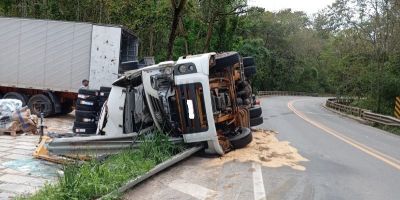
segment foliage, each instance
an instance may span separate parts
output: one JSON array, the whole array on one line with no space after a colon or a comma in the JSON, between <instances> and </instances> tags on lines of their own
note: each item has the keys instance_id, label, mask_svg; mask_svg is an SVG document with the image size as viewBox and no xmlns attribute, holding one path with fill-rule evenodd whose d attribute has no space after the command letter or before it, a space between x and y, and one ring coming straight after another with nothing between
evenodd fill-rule
<instances>
[{"instance_id":1,"label":"foliage","mask_svg":"<svg viewBox=\"0 0 400 200\"><path fill-rule=\"evenodd\" d=\"M0 15L6 16L38 18L73 21L85 21L99 23L121 24L133 30L140 39L139 56L155 56L156 61L163 61L170 58L175 59L182 55L195 54L211 51L219 52L236 50L247 56L255 56L258 72L251 84L258 90L284 90L329 93L369 98L362 105L369 109L382 113L392 113L394 97L400 95L400 5L398 0L337 0L331 5L313 16L308 16L302 12L295 12L289 9L276 12L266 11L262 8L246 6L247 0L101 0L2 0L0 4ZM176 10L181 2L185 3L181 10Z\"/></svg>"},{"instance_id":2,"label":"foliage","mask_svg":"<svg viewBox=\"0 0 400 200\"><path fill-rule=\"evenodd\" d=\"M170 143L167 136L163 134L155 134L154 136L146 138L137 150L128 150L109 157L103 162L93 160L80 165L76 163L64 167L64 175L59 177L58 183L52 185L48 184L34 195L26 197L21 197L18 199L43 200L50 200L55 199L60 200L64 199L67 200L74 199L78 200L89 199L96 199L115 190L127 181L135 177L142 175L160 163L183 150L183 146Z\"/></svg>"}]
</instances>

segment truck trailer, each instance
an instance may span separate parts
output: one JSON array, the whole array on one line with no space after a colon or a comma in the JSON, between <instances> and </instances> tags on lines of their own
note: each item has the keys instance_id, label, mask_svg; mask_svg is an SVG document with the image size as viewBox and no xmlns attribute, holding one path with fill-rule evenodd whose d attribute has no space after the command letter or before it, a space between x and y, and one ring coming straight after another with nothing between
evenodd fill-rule
<instances>
[{"instance_id":1,"label":"truck trailer","mask_svg":"<svg viewBox=\"0 0 400 200\"><path fill-rule=\"evenodd\" d=\"M0 17L0 98L11 98L20 100L31 109L32 113L37 114L41 112L46 116L71 112L82 80L86 79L90 81L89 89L98 89L102 86L111 87L112 83L126 70L137 68L138 64L138 38L130 31L122 26L110 25L102 25L87 23L17 18L8 18Z\"/></svg>"}]
</instances>

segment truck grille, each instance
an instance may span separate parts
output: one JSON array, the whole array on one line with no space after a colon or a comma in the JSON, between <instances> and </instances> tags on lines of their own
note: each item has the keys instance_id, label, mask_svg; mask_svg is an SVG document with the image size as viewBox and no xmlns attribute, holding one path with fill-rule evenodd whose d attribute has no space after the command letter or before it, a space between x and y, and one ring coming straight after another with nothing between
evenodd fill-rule
<instances>
[{"instance_id":1,"label":"truck grille","mask_svg":"<svg viewBox=\"0 0 400 200\"><path fill-rule=\"evenodd\" d=\"M177 87L176 97L179 111L178 117L179 116L180 127L183 133L192 133L203 132L208 130L208 126L205 108L203 91L201 83L191 83L193 84L179 85ZM189 113L189 109L187 104L187 100L191 100L193 103L193 108L194 118L190 120Z\"/></svg>"},{"instance_id":2,"label":"truck grille","mask_svg":"<svg viewBox=\"0 0 400 200\"><path fill-rule=\"evenodd\" d=\"M162 118L165 116L162 114L164 113L163 110L163 106L160 100L156 98L155 98L152 96L150 96L150 100L153 107L156 120L160 123L161 123L166 120Z\"/></svg>"}]
</instances>

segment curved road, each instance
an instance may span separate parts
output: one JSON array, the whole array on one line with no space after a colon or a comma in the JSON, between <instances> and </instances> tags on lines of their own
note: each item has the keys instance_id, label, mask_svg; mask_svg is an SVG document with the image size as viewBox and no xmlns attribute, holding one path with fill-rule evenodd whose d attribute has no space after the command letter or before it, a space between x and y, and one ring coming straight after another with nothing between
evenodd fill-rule
<instances>
[{"instance_id":1,"label":"curved road","mask_svg":"<svg viewBox=\"0 0 400 200\"><path fill-rule=\"evenodd\" d=\"M198 157L193 157L152 178L125 194L124 199L258 199L305 199L303 200L318 199L386 200L400 200L400 137L360 123L338 115L322 107L326 98L304 97L268 97L262 99L264 122L260 127L266 129L271 129L279 132L278 139L289 141L302 155L310 161L301 163L306 167L306 171L298 171L287 167L273 168L261 167L249 162L244 163L235 161L219 166L208 166L208 158Z\"/></svg>"}]
</instances>

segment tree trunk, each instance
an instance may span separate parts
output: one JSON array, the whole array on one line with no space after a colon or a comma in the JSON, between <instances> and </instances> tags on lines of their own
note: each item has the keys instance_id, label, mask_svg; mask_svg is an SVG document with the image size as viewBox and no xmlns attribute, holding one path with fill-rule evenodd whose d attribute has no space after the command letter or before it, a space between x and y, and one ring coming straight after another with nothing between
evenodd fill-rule
<instances>
[{"instance_id":1,"label":"tree trunk","mask_svg":"<svg viewBox=\"0 0 400 200\"><path fill-rule=\"evenodd\" d=\"M154 43L153 45L154 41L153 43L154 39L154 32L153 28L151 28L150 33L149 48L149 56L153 56L154 52Z\"/></svg>"},{"instance_id":2,"label":"tree trunk","mask_svg":"<svg viewBox=\"0 0 400 200\"><path fill-rule=\"evenodd\" d=\"M175 0L171 0L171 4L172 4L174 10L173 14L173 18L171 27L171 31L169 37L167 49L167 57L170 61L173 57L173 50L174 42L176 38L176 31L178 26L179 20L180 15L187 1L188 0L181 0L179 3L178 7L176 7L176 5Z\"/></svg>"},{"instance_id":3,"label":"tree trunk","mask_svg":"<svg viewBox=\"0 0 400 200\"><path fill-rule=\"evenodd\" d=\"M213 27L215 19L214 15L213 15L210 20L208 26L207 34L206 39L205 45L203 49L203 51L204 53L209 51L209 48L210 44L213 31Z\"/></svg>"},{"instance_id":4,"label":"tree trunk","mask_svg":"<svg viewBox=\"0 0 400 200\"><path fill-rule=\"evenodd\" d=\"M184 37L185 51L185 55L189 55L189 50L188 39L188 35L184 28L183 21L182 17L181 19L180 17L179 28L181 33Z\"/></svg>"}]
</instances>

